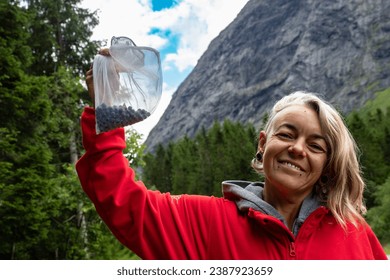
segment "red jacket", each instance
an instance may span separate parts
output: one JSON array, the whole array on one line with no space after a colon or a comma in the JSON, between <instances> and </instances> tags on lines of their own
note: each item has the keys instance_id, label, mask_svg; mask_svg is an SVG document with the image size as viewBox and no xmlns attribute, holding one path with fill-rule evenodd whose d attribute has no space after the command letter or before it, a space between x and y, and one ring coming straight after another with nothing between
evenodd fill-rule
<instances>
[{"instance_id":1,"label":"red jacket","mask_svg":"<svg viewBox=\"0 0 390 280\"><path fill-rule=\"evenodd\" d=\"M184 195L176 196L147 189L141 181L135 181L134 172L121 152L125 148L124 129L119 129L96 135L94 109L86 108L83 113L81 121L83 133L83 142L86 152L76 165L77 170L83 189L95 205L97 211L116 237L126 246L143 259L388 259L378 240L369 225L365 223L357 228L348 223L347 232L338 224L328 209L321 206L308 216L295 237L281 221L274 217L255 210L239 211L234 201L222 198L192 195Z\"/></svg>"}]
</instances>

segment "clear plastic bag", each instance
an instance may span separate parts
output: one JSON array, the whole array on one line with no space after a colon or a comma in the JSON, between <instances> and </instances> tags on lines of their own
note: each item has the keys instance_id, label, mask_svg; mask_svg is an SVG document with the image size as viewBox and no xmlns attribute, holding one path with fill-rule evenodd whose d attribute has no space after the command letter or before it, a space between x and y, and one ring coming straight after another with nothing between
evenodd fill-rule
<instances>
[{"instance_id":1,"label":"clear plastic bag","mask_svg":"<svg viewBox=\"0 0 390 280\"><path fill-rule=\"evenodd\" d=\"M158 105L162 92L162 74L160 57L158 51L152 48L146 47L137 47L132 40L126 37L113 37L111 41L111 45L109 49L110 56L96 55L93 64L93 73L95 97L96 131L98 133L105 132L116 128L134 124L143 120L151 115Z\"/></svg>"}]
</instances>

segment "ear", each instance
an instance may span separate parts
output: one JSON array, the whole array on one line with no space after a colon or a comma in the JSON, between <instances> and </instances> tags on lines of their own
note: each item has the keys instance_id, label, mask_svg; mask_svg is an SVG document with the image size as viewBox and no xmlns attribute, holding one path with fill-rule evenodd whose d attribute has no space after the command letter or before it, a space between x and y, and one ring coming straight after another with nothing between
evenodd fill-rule
<instances>
[{"instance_id":1,"label":"ear","mask_svg":"<svg viewBox=\"0 0 390 280\"><path fill-rule=\"evenodd\" d=\"M258 151L262 152L263 154L264 152L265 146L267 138L266 135L265 131L261 131L259 136L258 147Z\"/></svg>"}]
</instances>

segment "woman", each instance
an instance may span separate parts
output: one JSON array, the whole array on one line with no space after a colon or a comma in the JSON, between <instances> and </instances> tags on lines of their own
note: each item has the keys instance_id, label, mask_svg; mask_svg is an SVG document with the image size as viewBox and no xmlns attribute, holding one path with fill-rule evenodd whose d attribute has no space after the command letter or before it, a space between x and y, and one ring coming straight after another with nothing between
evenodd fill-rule
<instances>
[{"instance_id":1,"label":"woman","mask_svg":"<svg viewBox=\"0 0 390 280\"><path fill-rule=\"evenodd\" d=\"M84 147L87 151L77 164L77 171L83 188L94 204L99 214L117 238L140 257L144 259L388 259L377 238L362 216L366 210L363 204L364 183L361 176L356 154L356 145L338 113L321 99L310 93L297 92L285 97L275 104L266 127L260 134L257 154L251 165L258 171L264 173L265 183L255 183L240 181L223 181L223 198L192 195L182 195L176 196L147 189L141 181L135 181L134 172L121 152L125 148L124 129L120 128L96 135L94 108L85 107L81 120ZM93 99L92 73L91 69L87 74L87 82L90 94Z\"/></svg>"}]
</instances>

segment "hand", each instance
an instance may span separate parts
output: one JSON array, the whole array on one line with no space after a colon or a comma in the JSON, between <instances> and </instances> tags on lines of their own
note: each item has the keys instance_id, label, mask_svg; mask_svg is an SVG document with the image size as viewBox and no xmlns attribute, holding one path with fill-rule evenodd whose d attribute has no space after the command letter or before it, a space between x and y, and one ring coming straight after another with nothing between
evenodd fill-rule
<instances>
[{"instance_id":1,"label":"hand","mask_svg":"<svg viewBox=\"0 0 390 280\"><path fill-rule=\"evenodd\" d=\"M93 108L95 103L94 100L94 93L93 76L93 68L91 65L91 67L86 73L86 83L89 95L92 101L92 106Z\"/></svg>"},{"instance_id":2,"label":"hand","mask_svg":"<svg viewBox=\"0 0 390 280\"><path fill-rule=\"evenodd\" d=\"M92 101L92 106L93 108L95 103L94 100L94 94L93 75L93 68L91 64L91 68L86 72L86 83L89 95ZM98 51L98 54L108 56L110 56L109 49L107 48L103 48Z\"/></svg>"},{"instance_id":3,"label":"hand","mask_svg":"<svg viewBox=\"0 0 390 280\"><path fill-rule=\"evenodd\" d=\"M98 53L98 54L106 56L110 56L109 49L110 48L103 48L99 50Z\"/></svg>"}]
</instances>

